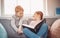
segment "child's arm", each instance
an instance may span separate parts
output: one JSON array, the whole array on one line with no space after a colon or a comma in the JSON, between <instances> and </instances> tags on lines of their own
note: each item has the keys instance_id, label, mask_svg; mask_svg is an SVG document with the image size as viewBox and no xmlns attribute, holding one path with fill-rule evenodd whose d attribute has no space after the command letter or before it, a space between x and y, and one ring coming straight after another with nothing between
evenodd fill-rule
<instances>
[{"instance_id":1,"label":"child's arm","mask_svg":"<svg viewBox=\"0 0 60 38\"><path fill-rule=\"evenodd\" d=\"M13 29L17 32L17 29L19 28L16 27L14 18L12 18L11 21L11 25Z\"/></svg>"}]
</instances>

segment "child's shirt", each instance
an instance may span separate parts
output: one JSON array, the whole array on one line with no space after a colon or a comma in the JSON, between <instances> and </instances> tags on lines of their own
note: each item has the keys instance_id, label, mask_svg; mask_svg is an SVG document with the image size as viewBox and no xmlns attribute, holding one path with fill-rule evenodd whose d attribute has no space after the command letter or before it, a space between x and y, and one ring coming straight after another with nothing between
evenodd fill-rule
<instances>
[{"instance_id":1,"label":"child's shirt","mask_svg":"<svg viewBox=\"0 0 60 38\"><path fill-rule=\"evenodd\" d=\"M34 27L43 20L39 20L37 21L31 21L31 23L29 25L33 27Z\"/></svg>"},{"instance_id":2,"label":"child's shirt","mask_svg":"<svg viewBox=\"0 0 60 38\"><path fill-rule=\"evenodd\" d=\"M20 25L21 28L19 29L23 28L21 27L23 19L24 18L19 18L15 16L12 16L11 23L12 28L16 31L17 31Z\"/></svg>"}]
</instances>

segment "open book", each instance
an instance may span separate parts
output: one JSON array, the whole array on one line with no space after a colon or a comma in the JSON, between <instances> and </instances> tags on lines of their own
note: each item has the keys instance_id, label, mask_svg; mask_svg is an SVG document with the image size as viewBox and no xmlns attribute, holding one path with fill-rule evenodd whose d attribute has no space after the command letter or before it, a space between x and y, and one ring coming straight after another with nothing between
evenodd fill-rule
<instances>
[{"instance_id":1,"label":"open book","mask_svg":"<svg viewBox=\"0 0 60 38\"><path fill-rule=\"evenodd\" d=\"M24 27L26 27L34 29L36 26L31 25L23 24Z\"/></svg>"},{"instance_id":2,"label":"open book","mask_svg":"<svg viewBox=\"0 0 60 38\"><path fill-rule=\"evenodd\" d=\"M29 25L25 24L21 24L24 26L22 27L32 28L30 29L35 29L41 25L37 25L40 24L41 21L35 22L37 21L32 21Z\"/></svg>"},{"instance_id":3,"label":"open book","mask_svg":"<svg viewBox=\"0 0 60 38\"><path fill-rule=\"evenodd\" d=\"M37 33L39 29L41 26L42 22L41 22L36 25L35 26L31 25L23 24L23 26L22 24L23 28L27 28L34 32L35 33Z\"/></svg>"},{"instance_id":4,"label":"open book","mask_svg":"<svg viewBox=\"0 0 60 38\"><path fill-rule=\"evenodd\" d=\"M23 26L22 24L23 28L27 28L36 33L38 32L41 27L44 22L45 24L45 19L43 20L36 25L35 26L31 25L23 24Z\"/></svg>"}]
</instances>

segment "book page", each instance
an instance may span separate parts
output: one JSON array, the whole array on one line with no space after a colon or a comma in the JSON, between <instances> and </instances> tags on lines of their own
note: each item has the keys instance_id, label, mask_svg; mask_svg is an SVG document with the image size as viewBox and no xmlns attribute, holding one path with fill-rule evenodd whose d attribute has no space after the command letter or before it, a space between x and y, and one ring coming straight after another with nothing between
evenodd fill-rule
<instances>
[{"instance_id":1,"label":"book page","mask_svg":"<svg viewBox=\"0 0 60 38\"><path fill-rule=\"evenodd\" d=\"M29 25L25 24L22 25L30 28L35 29L35 27L36 27L39 22L40 24L40 21L32 21Z\"/></svg>"},{"instance_id":2,"label":"book page","mask_svg":"<svg viewBox=\"0 0 60 38\"><path fill-rule=\"evenodd\" d=\"M34 29L35 27L31 25L23 24L23 26L28 27Z\"/></svg>"}]
</instances>

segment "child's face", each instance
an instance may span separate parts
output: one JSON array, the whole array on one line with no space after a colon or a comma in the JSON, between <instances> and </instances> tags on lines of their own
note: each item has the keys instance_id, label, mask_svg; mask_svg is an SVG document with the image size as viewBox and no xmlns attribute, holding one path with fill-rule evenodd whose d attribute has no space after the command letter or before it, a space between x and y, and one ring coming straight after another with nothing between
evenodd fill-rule
<instances>
[{"instance_id":1,"label":"child's face","mask_svg":"<svg viewBox=\"0 0 60 38\"><path fill-rule=\"evenodd\" d=\"M16 12L15 15L20 18L23 17L23 11L18 9L16 9L15 12Z\"/></svg>"},{"instance_id":2,"label":"child's face","mask_svg":"<svg viewBox=\"0 0 60 38\"><path fill-rule=\"evenodd\" d=\"M36 20L40 19L40 15L39 15L35 13L33 16L33 19Z\"/></svg>"}]
</instances>

